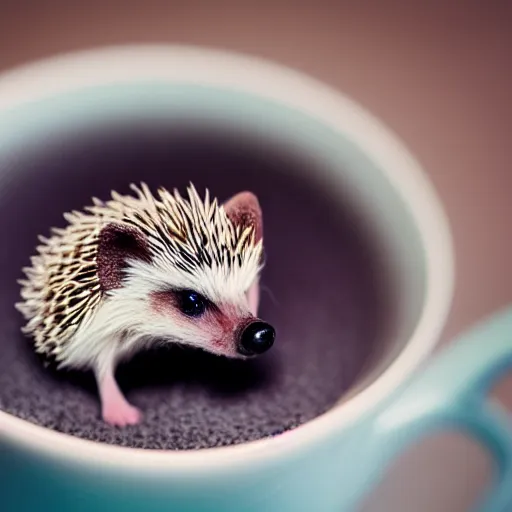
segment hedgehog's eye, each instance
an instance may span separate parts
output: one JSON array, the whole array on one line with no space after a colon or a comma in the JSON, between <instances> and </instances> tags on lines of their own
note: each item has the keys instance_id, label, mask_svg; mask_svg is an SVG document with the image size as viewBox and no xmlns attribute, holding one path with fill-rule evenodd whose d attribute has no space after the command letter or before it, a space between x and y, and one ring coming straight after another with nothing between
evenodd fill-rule
<instances>
[{"instance_id":1,"label":"hedgehog's eye","mask_svg":"<svg viewBox=\"0 0 512 512\"><path fill-rule=\"evenodd\" d=\"M206 309L207 301L203 296L196 292L192 290L183 290L177 293L178 298L178 302L180 310L186 315L192 317L197 317L202 315Z\"/></svg>"}]
</instances>

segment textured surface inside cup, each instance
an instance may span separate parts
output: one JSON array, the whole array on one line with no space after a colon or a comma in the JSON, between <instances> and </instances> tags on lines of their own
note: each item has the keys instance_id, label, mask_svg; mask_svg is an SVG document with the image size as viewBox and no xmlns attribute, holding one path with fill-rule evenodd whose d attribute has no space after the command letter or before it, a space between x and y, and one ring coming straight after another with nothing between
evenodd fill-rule
<instances>
[{"instance_id":1,"label":"textured surface inside cup","mask_svg":"<svg viewBox=\"0 0 512 512\"><path fill-rule=\"evenodd\" d=\"M36 148L27 146L7 155L0 155L0 169L4 176L0 194L0 224L2 235L0 266L0 410L53 429L96 441L148 448L193 449L238 443L281 433L315 417L330 408L355 383L378 342L385 292L380 285L376 252L352 212L315 182L314 164L260 139L254 141L169 126L140 126L59 138ZM38 234L47 235L50 226L63 226L62 212L88 205L92 196L107 198L112 189L128 194L130 182L146 181L153 190L158 186L183 188L192 180L202 194L205 187L222 200L245 188L258 194L264 213L267 265L263 275L261 316L276 326L278 336L274 348L259 359L249 362L231 361L197 351L174 347L142 353L118 369L119 382L130 401L142 409L145 418L140 425L115 430L102 422L94 380L89 372L57 372L44 366L21 333L22 318L13 308L20 295L16 282L34 250Z\"/></svg>"}]
</instances>

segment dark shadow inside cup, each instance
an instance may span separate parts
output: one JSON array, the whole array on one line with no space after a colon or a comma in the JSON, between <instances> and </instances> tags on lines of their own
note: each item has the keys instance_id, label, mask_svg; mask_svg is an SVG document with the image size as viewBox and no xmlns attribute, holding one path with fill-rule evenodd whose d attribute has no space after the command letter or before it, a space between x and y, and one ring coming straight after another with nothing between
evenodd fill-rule
<instances>
[{"instance_id":1,"label":"dark shadow inside cup","mask_svg":"<svg viewBox=\"0 0 512 512\"><path fill-rule=\"evenodd\" d=\"M315 162L286 150L264 137L249 139L222 132L175 125L142 123L136 126L115 126L60 137L41 147L26 147L0 157L0 168L3 176L0 193L0 226L2 235L0 269L0 409L36 424L84 438L142 448L194 449L240 443L282 433L327 411L358 381L377 345L386 315L385 307L387 291L381 278L377 249L351 208L315 180ZM89 372L58 372L44 366L20 331L23 321L13 304L18 301L21 268L27 265L37 243L37 234L47 235L50 227L64 225L61 213L90 204L91 197L108 198L111 190L129 194L129 183L144 181L154 190L159 186L183 190L191 180L202 194L205 187L222 200L243 189L256 192L263 208L267 265L263 274L261 316L274 325L278 334L273 350L256 360L245 362L227 360L191 349L171 347L141 353L118 370L119 381L129 400L142 409L145 418L140 425L114 430L101 420L94 380Z\"/></svg>"}]
</instances>

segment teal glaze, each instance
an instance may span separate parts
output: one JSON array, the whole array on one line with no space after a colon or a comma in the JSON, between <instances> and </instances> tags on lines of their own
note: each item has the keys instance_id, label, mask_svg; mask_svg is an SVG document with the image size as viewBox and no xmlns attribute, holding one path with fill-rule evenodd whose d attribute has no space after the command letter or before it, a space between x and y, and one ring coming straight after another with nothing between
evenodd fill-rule
<instances>
[{"instance_id":1,"label":"teal glaze","mask_svg":"<svg viewBox=\"0 0 512 512\"><path fill-rule=\"evenodd\" d=\"M382 475L390 462L410 443L450 424L467 430L490 449L497 463L496 482L480 512L504 512L512 507L511 446L512 431L503 416L482 401L485 391L512 362L512 310L507 310L461 337L414 378L373 409L342 429L279 457L262 458L248 466L227 463L217 471L201 465L180 472L171 466L134 473L119 467L92 467L72 459L67 461L48 455L32 452L23 445L10 442L0 429L0 510L10 512L52 511L149 512L338 512L355 510ZM135 114L157 119L186 117L205 122L225 121L234 126L251 124L253 131L270 132L324 158L326 170L324 178L330 188L343 187L333 176L343 172L344 185L364 192L364 201L374 205L374 216L380 233L392 242L408 281L405 286L411 290L410 315L412 324L421 309L426 279L426 268L422 235L409 209L392 184L388 182L379 165L349 140L317 120L277 103L237 91L187 84L141 83L89 88L21 105L0 115L0 152L7 153L14 148L34 143L45 145L51 134L75 129L80 124L94 124L115 116L130 122Z\"/></svg>"},{"instance_id":2,"label":"teal glaze","mask_svg":"<svg viewBox=\"0 0 512 512\"><path fill-rule=\"evenodd\" d=\"M512 367L512 307L500 312L460 336L415 378L410 381L390 399L366 426L360 443L364 450L363 465L367 468L376 468L374 477L378 476L386 467L405 447L425 436L447 428L458 428L484 445L493 457L495 464L493 485L483 503L479 504L476 509L481 512L504 512L512 509L512 422L500 408L486 398L493 385ZM364 475L365 484L358 494L363 495L371 485L371 479Z\"/></svg>"}]
</instances>

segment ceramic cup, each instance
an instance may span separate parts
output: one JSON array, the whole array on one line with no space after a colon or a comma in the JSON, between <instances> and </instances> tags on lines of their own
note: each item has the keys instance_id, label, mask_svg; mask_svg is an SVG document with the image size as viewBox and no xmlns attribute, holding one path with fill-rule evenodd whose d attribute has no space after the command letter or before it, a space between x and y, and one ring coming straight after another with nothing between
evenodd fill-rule
<instances>
[{"instance_id":1,"label":"ceramic cup","mask_svg":"<svg viewBox=\"0 0 512 512\"><path fill-rule=\"evenodd\" d=\"M403 448L436 428L451 424L465 430L488 448L496 462L496 477L481 510L487 512L506 511L512 506L512 432L499 412L486 404L485 393L512 361L512 312L501 312L459 339L433 361L426 362L437 342L450 307L454 276L452 246L446 218L427 178L401 142L375 119L349 99L309 77L259 59L197 48L151 46L110 48L57 57L5 73L0 79L0 153L44 137L48 133L140 112L157 117L184 115L206 122L225 123L254 132L265 131L323 161L328 171L317 179L348 192L383 247L396 291L396 319L380 344L384 349L363 380L330 411L287 433L242 445L193 451L150 451L96 443L58 433L0 412L0 478L2 509L9 512L44 510L58 511L217 512L336 512L354 510Z\"/></svg>"}]
</instances>

